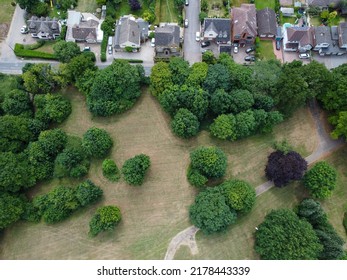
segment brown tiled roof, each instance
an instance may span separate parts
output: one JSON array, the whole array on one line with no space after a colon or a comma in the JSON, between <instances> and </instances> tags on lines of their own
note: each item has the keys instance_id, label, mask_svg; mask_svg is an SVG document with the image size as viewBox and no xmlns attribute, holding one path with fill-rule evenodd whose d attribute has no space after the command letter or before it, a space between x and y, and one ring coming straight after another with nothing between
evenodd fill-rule
<instances>
[{"instance_id":1,"label":"brown tiled roof","mask_svg":"<svg viewBox=\"0 0 347 280\"><path fill-rule=\"evenodd\" d=\"M80 40L84 40L88 38L88 39L92 39L96 40L97 38L96 29L93 27L77 27L77 26L72 28L72 32L73 38Z\"/></svg>"},{"instance_id":2,"label":"brown tiled roof","mask_svg":"<svg viewBox=\"0 0 347 280\"><path fill-rule=\"evenodd\" d=\"M259 11L257 11L257 17L258 33L259 35L264 34L270 33L271 34L276 35L277 32L276 17L275 11L269 8L266 8Z\"/></svg>"},{"instance_id":3,"label":"brown tiled roof","mask_svg":"<svg viewBox=\"0 0 347 280\"><path fill-rule=\"evenodd\" d=\"M256 12L255 5L253 4L242 4L241 7L237 7L232 9L233 35L247 33L253 36L253 37L257 36L257 31Z\"/></svg>"},{"instance_id":4,"label":"brown tiled roof","mask_svg":"<svg viewBox=\"0 0 347 280\"><path fill-rule=\"evenodd\" d=\"M288 42L300 42L300 45L309 45L307 44L313 45L313 34L314 28L312 27L288 27L287 30L287 34Z\"/></svg>"}]
</instances>

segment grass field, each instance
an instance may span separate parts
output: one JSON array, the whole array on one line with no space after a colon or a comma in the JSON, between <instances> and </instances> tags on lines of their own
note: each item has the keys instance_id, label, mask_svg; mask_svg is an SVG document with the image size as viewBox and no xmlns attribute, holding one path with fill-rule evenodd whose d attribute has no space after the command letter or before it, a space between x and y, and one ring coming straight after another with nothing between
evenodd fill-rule
<instances>
[{"instance_id":1,"label":"grass field","mask_svg":"<svg viewBox=\"0 0 347 280\"><path fill-rule=\"evenodd\" d=\"M267 192L257 197L256 203L252 211L249 215L240 218L235 225L231 226L225 233L207 236L200 232L196 236L199 253L193 256L187 246L182 246L175 255L175 259L257 259L258 257L253 248L254 244L254 230L264 219L265 215L273 209L286 208L294 208L303 198L308 197L308 194L303 186L297 182L284 188L273 188ZM342 224L344 213L347 209L347 191L346 187L347 181L347 170L346 166L347 148L346 146L325 159L334 166L339 172L338 184L337 188L333 193L332 197L321 202L328 216L329 220L342 238L347 242L347 236Z\"/></svg>"},{"instance_id":2,"label":"grass field","mask_svg":"<svg viewBox=\"0 0 347 280\"><path fill-rule=\"evenodd\" d=\"M275 9L275 0L257 0L256 2L255 0L256 9L259 10L263 9L268 7L272 9Z\"/></svg>"},{"instance_id":3,"label":"grass field","mask_svg":"<svg viewBox=\"0 0 347 280\"><path fill-rule=\"evenodd\" d=\"M7 33L11 23L13 12L14 14L15 7L12 6L10 0L0 0L0 8L1 6L0 13L0 41L5 37Z\"/></svg>"},{"instance_id":4,"label":"grass field","mask_svg":"<svg viewBox=\"0 0 347 280\"><path fill-rule=\"evenodd\" d=\"M260 40L259 42L259 46L257 46L257 53L259 53L259 57L262 59L266 59L267 60L276 58L274 53L273 44L272 40Z\"/></svg>"},{"instance_id":5,"label":"grass field","mask_svg":"<svg viewBox=\"0 0 347 280\"><path fill-rule=\"evenodd\" d=\"M156 24L163 22L178 22L178 12L176 8L173 0L156 0L156 5L155 9L156 15Z\"/></svg>"},{"instance_id":6,"label":"grass field","mask_svg":"<svg viewBox=\"0 0 347 280\"><path fill-rule=\"evenodd\" d=\"M305 155L310 154L316 147L317 141L311 117L307 109L300 109L294 117L276 127L274 133L263 136L256 136L234 143L216 140L205 131L201 132L199 136L190 140L182 140L173 136L170 129L168 116L164 113L155 99L147 93L142 96L134 108L122 115L108 118L93 118L86 109L84 96L72 89L68 89L65 94L72 102L73 110L68 120L60 126L69 134L80 136L91 126L103 127L111 134L115 144L110 156L121 167L125 160L139 153L149 154L152 164L145 183L140 187L133 187L125 184L122 180L117 183L110 183L102 176L101 161L93 161L88 177L104 190L104 200L93 206L79 211L65 221L56 225L34 224L20 222L5 231L0 246L0 259L162 259L170 241L176 234L190 225L188 218L188 207L193 202L196 190L186 182L186 169L189 163L189 151L200 145L217 145L225 151L228 157L227 177L237 176L256 185L264 181L263 170L273 140L286 139L301 152ZM293 205L292 197L298 194L289 187L284 190L272 190L259 200L253 213L241 219L230 234L206 238L198 233L198 239L200 254L196 257L201 258L217 257L226 258L237 253L239 258L251 258L247 243L252 239L251 233L243 234L253 228L264 216L266 212L256 210L277 207L287 195L285 203ZM98 206L113 204L120 206L124 219L113 232L103 233L93 239L87 236L89 220ZM55 179L35 187L30 195L45 193L59 184L74 185L79 182L66 179L59 181ZM224 249L218 254L214 248L216 240L221 243L216 246ZM230 242L234 242L234 246L238 251L232 252L233 248L229 248ZM290 193L288 195L282 194L283 191ZM229 255L224 253L230 249ZM243 250L241 246L247 246ZM240 222L243 226L239 227Z\"/></svg>"},{"instance_id":7,"label":"grass field","mask_svg":"<svg viewBox=\"0 0 347 280\"><path fill-rule=\"evenodd\" d=\"M82 12L95 12L98 6L95 0L78 0L78 4L77 5L76 10Z\"/></svg>"}]
</instances>

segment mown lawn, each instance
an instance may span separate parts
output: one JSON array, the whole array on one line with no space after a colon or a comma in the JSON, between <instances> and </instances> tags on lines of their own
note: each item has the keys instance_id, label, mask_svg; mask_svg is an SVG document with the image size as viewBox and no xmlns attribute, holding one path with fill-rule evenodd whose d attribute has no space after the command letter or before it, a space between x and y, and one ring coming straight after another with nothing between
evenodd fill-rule
<instances>
[{"instance_id":1,"label":"mown lawn","mask_svg":"<svg viewBox=\"0 0 347 280\"><path fill-rule=\"evenodd\" d=\"M259 55L259 58L268 60L270 59L274 59L276 58L274 53L273 44L272 40L260 40L258 45L257 43L257 50L256 50Z\"/></svg>"},{"instance_id":2,"label":"mown lawn","mask_svg":"<svg viewBox=\"0 0 347 280\"><path fill-rule=\"evenodd\" d=\"M256 2L255 0L256 9L259 10L263 9L269 7L267 8L275 9L275 0L257 0Z\"/></svg>"},{"instance_id":3,"label":"mown lawn","mask_svg":"<svg viewBox=\"0 0 347 280\"><path fill-rule=\"evenodd\" d=\"M178 11L176 7L175 8L174 0L156 0L155 12L156 16L156 24L163 22L178 22Z\"/></svg>"},{"instance_id":4,"label":"mown lawn","mask_svg":"<svg viewBox=\"0 0 347 280\"><path fill-rule=\"evenodd\" d=\"M78 4L77 5L76 10L82 12L88 12L92 13L97 11L95 10L99 7L98 6L95 0L78 0Z\"/></svg>"},{"instance_id":5,"label":"mown lawn","mask_svg":"<svg viewBox=\"0 0 347 280\"><path fill-rule=\"evenodd\" d=\"M240 5L245 3L246 4L250 3L249 2L249 0L231 0L231 5L234 7L240 7Z\"/></svg>"},{"instance_id":6,"label":"mown lawn","mask_svg":"<svg viewBox=\"0 0 347 280\"><path fill-rule=\"evenodd\" d=\"M14 8L11 4L12 1L8 0L0 0L0 8L1 6L0 13L0 41L5 38L6 35L9 29L11 23L13 12L14 14L15 6Z\"/></svg>"},{"instance_id":7,"label":"mown lawn","mask_svg":"<svg viewBox=\"0 0 347 280\"><path fill-rule=\"evenodd\" d=\"M121 167L125 160L139 153L144 153L150 155L152 164L144 185L137 187L128 186L123 180L117 183L108 182L103 176L101 170L101 161L93 161L89 173L88 177L104 190L104 199L95 205L79 211L67 220L55 225L35 224L20 222L5 231L0 247L0 259L162 259L170 241L177 233L189 226L188 209L198 191L186 182L186 172L189 162L189 151L201 145L217 145L226 152L228 159L228 166L226 178L235 177L246 180L255 186L265 181L263 170L274 140L287 139L294 147L305 155L309 154L316 148L317 140L311 116L307 109L301 109L290 119L276 127L273 133L261 136L254 136L244 140L232 143L215 139L206 131L202 131L199 136L189 140L183 140L173 136L170 130L170 122L168 116L163 112L158 103L146 90L133 109L121 115L107 118L96 118L91 116L85 105L85 97L72 88L68 88L65 94L72 102L73 111L68 120L59 126L71 135L81 136L88 128L95 126L106 129L111 135L114 141L114 146L109 157ZM119 205L124 219L113 232L104 233L93 239L87 236L89 220L98 206L111 204ZM252 227L262 219L265 213L255 212L239 220L245 228L229 231L235 235L232 239L240 238L234 245L241 252L243 244L247 243L249 236L244 234L246 228ZM41 184L30 191L31 196L47 192L58 184L75 185L80 181L67 179L59 180L55 179ZM199 258L213 257L215 250L211 248L216 237L206 238L198 234L200 251L200 239L207 243L201 247ZM256 208L268 209L277 198L278 190L269 192L273 196L257 203ZM220 235L219 240L224 240L226 246L231 239L226 235ZM246 257L249 251L246 246L245 253L240 258ZM227 257L221 250L220 258ZM292 203L289 196L287 203Z\"/></svg>"}]
</instances>

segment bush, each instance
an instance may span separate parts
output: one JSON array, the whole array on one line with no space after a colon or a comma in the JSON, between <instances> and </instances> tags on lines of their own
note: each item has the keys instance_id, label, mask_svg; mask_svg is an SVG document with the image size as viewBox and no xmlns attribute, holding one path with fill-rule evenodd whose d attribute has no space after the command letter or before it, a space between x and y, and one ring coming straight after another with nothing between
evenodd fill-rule
<instances>
[{"instance_id":1,"label":"bush","mask_svg":"<svg viewBox=\"0 0 347 280\"><path fill-rule=\"evenodd\" d=\"M322 161L317 163L304 175L303 182L305 187L308 188L312 196L315 198L323 199L331 196L332 191L336 188L337 178L337 174L336 169L331 166L326 162Z\"/></svg>"},{"instance_id":2,"label":"bush","mask_svg":"<svg viewBox=\"0 0 347 280\"><path fill-rule=\"evenodd\" d=\"M227 164L227 158L223 151L217 147L200 147L191 152L190 156L191 160L191 167L199 171L199 173L209 178L219 178L224 176L226 170Z\"/></svg>"},{"instance_id":3,"label":"bush","mask_svg":"<svg viewBox=\"0 0 347 280\"><path fill-rule=\"evenodd\" d=\"M87 132L83 135L82 146L88 156L96 158L102 158L106 156L109 152L113 145L113 143L112 139L109 135L106 130L93 127L89 129L88 128Z\"/></svg>"},{"instance_id":4,"label":"bush","mask_svg":"<svg viewBox=\"0 0 347 280\"><path fill-rule=\"evenodd\" d=\"M24 204L22 200L18 197L4 192L5 193L0 193L0 229L1 230L7 227L11 224L15 222L20 219L21 216L24 211Z\"/></svg>"},{"instance_id":5,"label":"bush","mask_svg":"<svg viewBox=\"0 0 347 280\"><path fill-rule=\"evenodd\" d=\"M120 59L116 58L118 59L114 59L114 61L123 61L131 63L143 63L143 60L137 59Z\"/></svg>"},{"instance_id":6,"label":"bush","mask_svg":"<svg viewBox=\"0 0 347 280\"><path fill-rule=\"evenodd\" d=\"M189 138L196 135L199 131L200 122L199 122L197 117L187 109L182 108L178 110L171 123L171 126L173 133L182 138Z\"/></svg>"},{"instance_id":7,"label":"bush","mask_svg":"<svg viewBox=\"0 0 347 280\"><path fill-rule=\"evenodd\" d=\"M207 185L208 180L206 177L199 173L199 171L195 169L191 168L191 166L189 166L187 173L187 178L190 184L196 187L203 187Z\"/></svg>"},{"instance_id":8,"label":"bush","mask_svg":"<svg viewBox=\"0 0 347 280\"><path fill-rule=\"evenodd\" d=\"M76 188L75 195L81 206L85 206L93 203L97 201L102 197L103 191L91 181L87 180L77 186Z\"/></svg>"},{"instance_id":9,"label":"bush","mask_svg":"<svg viewBox=\"0 0 347 280\"><path fill-rule=\"evenodd\" d=\"M134 48L130 46L126 46L125 49L126 52L133 52L133 50Z\"/></svg>"},{"instance_id":10,"label":"bush","mask_svg":"<svg viewBox=\"0 0 347 280\"><path fill-rule=\"evenodd\" d=\"M102 171L104 176L109 180L113 182L117 182L120 178L120 172L116 164L113 160L109 159L105 159L102 164Z\"/></svg>"},{"instance_id":11,"label":"bush","mask_svg":"<svg viewBox=\"0 0 347 280\"><path fill-rule=\"evenodd\" d=\"M54 60L58 60L56 56L53 54L42 52L34 50L27 50L23 48L25 47L21 44L16 43L15 46L14 51L15 55L20 57L35 58L47 59Z\"/></svg>"},{"instance_id":12,"label":"bush","mask_svg":"<svg viewBox=\"0 0 347 280\"><path fill-rule=\"evenodd\" d=\"M121 213L119 208L115 206L105 206L98 208L96 212L92 218L89 225L90 227L90 235L94 237L102 231L110 230L114 229L117 224L121 221Z\"/></svg>"},{"instance_id":13,"label":"bush","mask_svg":"<svg viewBox=\"0 0 347 280\"><path fill-rule=\"evenodd\" d=\"M131 185L142 185L146 174L147 169L150 167L150 160L149 156L142 154L138 155L136 155L136 156L127 160L124 164L122 168L122 173L126 182Z\"/></svg>"}]
</instances>

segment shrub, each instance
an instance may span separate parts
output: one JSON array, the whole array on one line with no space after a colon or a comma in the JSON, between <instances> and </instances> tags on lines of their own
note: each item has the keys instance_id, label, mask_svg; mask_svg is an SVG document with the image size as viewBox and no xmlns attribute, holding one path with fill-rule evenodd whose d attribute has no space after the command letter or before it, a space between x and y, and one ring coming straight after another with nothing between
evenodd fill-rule
<instances>
[{"instance_id":1,"label":"shrub","mask_svg":"<svg viewBox=\"0 0 347 280\"><path fill-rule=\"evenodd\" d=\"M198 170L191 168L191 166L189 166L187 173L187 178L190 184L196 187L204 187L208 181L208 179L204 176L200 174Z\"/></svg>"},{"instance_id":2,"label":"shrub","mask_svg":"<svg viewBox=\"0 0 347 280\"><path fill-rule=\"evenodd\" d=\"M336 188L337 178L337 173L335 169L326 162L322 161L317 163L304 175L303 182L306 188L308 188L313 197L316 198L323 199L331 196L331 192Z\"/></svg>"},{"instance_id":3,"label":"shrub","mask_svg":"<svg viewBox=\"0 0 347 280\"><path fill-rule=\"evenodd\" d=\"M102 164L102 171L104 176L109 180L115 182L119 180L120 178L120 172L116 164L113 160L109 159L105 159Z\"/></svg>"},{"instance_id":4,"label":"shrub","mask_svg":"<svg viewBox=\"0 0 347 280\"><path fill-rule=\"evenodd\" d=\"M76 189L75 195L81 206L85 206L95 202L100 199L103 193L103 191L91 181L87 180L77 186Z\"/></svg>"},{"instance_id":5,"label":"shrub","mask_svg":"<svg viewBox=\"0 0 347 280\"><path fill-rule=\"evenodd\" d=\"M146 174L147 169L150 167L150 157L144 154L139 154L141 155L136 155L136 156L127 160L124 164L122 168L122 173L126 182L131 185L142 185Z\"/></svg>"},{"instance_id":6,"label":"shrub","mask_svg":"<svg viewBox=\"0 0 347 280\"><path fill-rule=\"evenodd\" d=\"M174 133L178 136L182 138L189 138L196 135L199 131L200 122L199 122L197 117L187 109L182 108L178 110L171 123L171 127Z\"/></svg>"},{"instance_id":7,"label":"shrub","mask_svg":"<svg viewBox=\"0 0 347 280\"><path fill-rule=\"evenodd\" d=\"M21 216L24 211L24 204L22 200L18 197L4 192L5 193L0 193L0 229L1 230L7 227L11 224L15 222L20 219Z\"/></svg>"},{"instance_id":8,"label":"shrub","mask_svg":"<svg viewBox=\"0 0 347 280\"><path fill-rule=\"evenodd\" d=\"M92 218L89 225L90 227L90 235L94 237L102 231L110 230L114 229L117 224L121 221L121 213L119 208L115 206L105 206L98 208L96 212Z\"/></svg>"},{"instance_id":9,"label":"shrub","mask_svg":"<svg viewBox=\"0 0 347 280\"><path fill-rule=\"evenodd\" d=\"M101 158L105 157L112 147L113 143L112 139L109 135L106 130L94 127L91 127L93 128L88 129L86 133L83 135L82 146L88 156L96 158Z\"/></svg>"},{"instance_id":10,"label":"shrub","mask_svg":"<svg viewBox=\"0 0 347 280\"><path fill-rule=\"evenodd\" d=\"M191 160L191 167L199 171L199 173L209 178L219 178L224 176L226 170L227 164L227 160L226 156L222 150L217 147L200 147L191 152L190 156Z\"/></svg>"}]
</instances>

